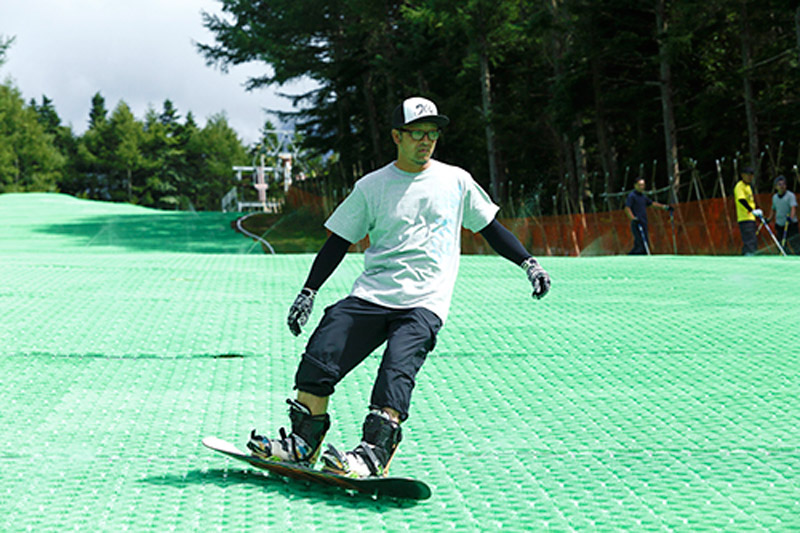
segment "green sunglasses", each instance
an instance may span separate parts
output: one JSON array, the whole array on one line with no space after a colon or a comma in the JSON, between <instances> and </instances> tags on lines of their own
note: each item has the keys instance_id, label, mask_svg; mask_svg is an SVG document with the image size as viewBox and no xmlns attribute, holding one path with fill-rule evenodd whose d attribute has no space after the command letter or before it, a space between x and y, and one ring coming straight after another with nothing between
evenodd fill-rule
<instances>
[{"instance_id":1,"label":"green sunglasses","mask_svg":"<svg viewBox=\"0 0 800 533\"><path fill-rule=\"evenodd\" d=\"M441 130L422 131L424 130L413 130L401 128L398 128L399 131L407 132L411 137L414 141L421 141L426 135L430 141L435 141L439 138L441 134Z\"/></svg>"}]
</instances>

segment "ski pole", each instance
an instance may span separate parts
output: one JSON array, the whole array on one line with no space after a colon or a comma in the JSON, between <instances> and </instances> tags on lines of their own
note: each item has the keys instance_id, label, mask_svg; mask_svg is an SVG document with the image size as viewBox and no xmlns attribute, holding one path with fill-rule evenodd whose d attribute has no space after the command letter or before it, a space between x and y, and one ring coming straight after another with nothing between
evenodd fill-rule
<instances>
[{"instance_id":1,"label":"ski pole","mask_svg":"<svg viewBox=\"0 0 800 533\"><path fill-rule=\"evenodd\" d=\"M783 235L781 240L781 244L784 249L785 249L788 230L789 224L789 219L787 216L786 222L783 229Z\"/></svg>"},{"instance_id":2,"label":"ski pole","mask_svg":"<svg viewBox=\"0 0 800 533\"><path fill-rule=\"evenodd\" d=\"M761 219L762 221L762 226L766 228L768 233L779 250L783 256L787 255L784 249L779 242L772 231L768 224L764 223L764 219L762 215Z\"/></svg>"},{"instance_id":3,"label":"ski pole","mask_svg":"<svg viewBox=\"0 0 800 533\"><path fill-rule=\"evenodd\" d=\"M647 237L644 231L643 227L640 222L637 222L643 241L646 252L648 256L651 255L650 249L648 244Z\"/></svg>"}]
</instances>

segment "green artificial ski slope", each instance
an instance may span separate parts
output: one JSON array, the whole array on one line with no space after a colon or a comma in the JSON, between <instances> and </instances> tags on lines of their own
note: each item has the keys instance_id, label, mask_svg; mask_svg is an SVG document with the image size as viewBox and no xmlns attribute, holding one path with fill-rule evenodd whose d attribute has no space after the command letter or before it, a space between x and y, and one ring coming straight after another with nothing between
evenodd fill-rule
<instances>
[{"instance_id":1,"label":"green artificial ski slope","mask_svg":"<svg viewBox=\"0 0 800 533\"><path fill-rule=\"evenodd\" d=\"M309 331L295 339L285 325L285 315L310 266L313 255L263 255L259 246L230 230L231 215L166 212L44 194L0 195L0 531L426 531L659 530L790 531L800 529L800 262L797 258L673 257L541 258L554 283L546 299L533 302L523 272L497 256L464 256L449 320L421 374L392 473L426 480L434 497L418 504L379 499L268 477L202 447L200 438L213 434L243 446L251 427L270 433L287 423L285 399ZM343 381L332 403L330 442L350 446L357 442L378 360L375 355ZM319 294L311 324L315 324L325 306L345 295L362 264L361 255L349 255Z\"/></svg>"}]
</instances>

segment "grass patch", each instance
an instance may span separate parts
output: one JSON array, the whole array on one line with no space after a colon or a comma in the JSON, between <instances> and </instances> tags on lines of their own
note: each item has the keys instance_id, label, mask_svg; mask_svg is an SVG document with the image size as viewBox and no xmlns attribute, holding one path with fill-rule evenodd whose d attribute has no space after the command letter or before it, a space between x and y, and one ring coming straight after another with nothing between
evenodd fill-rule
<instances>
[{"instance_id":1,"label":"grass patch","mask_svg":"<svg viewBox=\"0 0 800 533\"><path fill-rule=\"evenodd\" d=\"M313 253L318 252L328 236L324 226L325 218L306 209L301 208L280 215L270 214L256 214L243 221L242 227L249 232L260 236L271 244L276 253ZM268 249L262 243L265 253L269 253Z\"/></svg>"}]
</instances>

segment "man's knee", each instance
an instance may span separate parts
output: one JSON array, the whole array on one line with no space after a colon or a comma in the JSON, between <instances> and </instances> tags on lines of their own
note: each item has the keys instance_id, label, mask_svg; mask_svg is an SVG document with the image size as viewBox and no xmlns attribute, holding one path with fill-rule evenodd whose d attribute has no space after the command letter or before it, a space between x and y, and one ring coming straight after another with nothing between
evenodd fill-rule
<instances>
[{"instance_id":1,"label":"man's knee","mask_svg":"<svg viewBox=\"0 0 800 533\"><path fill-rule=\"evenodd\" d=\"M323 368L304 354L295 376L295 389L312 394L316 396L325 397L332 395L339 378L335 373Z\"/></svg>"}]
</instances>

